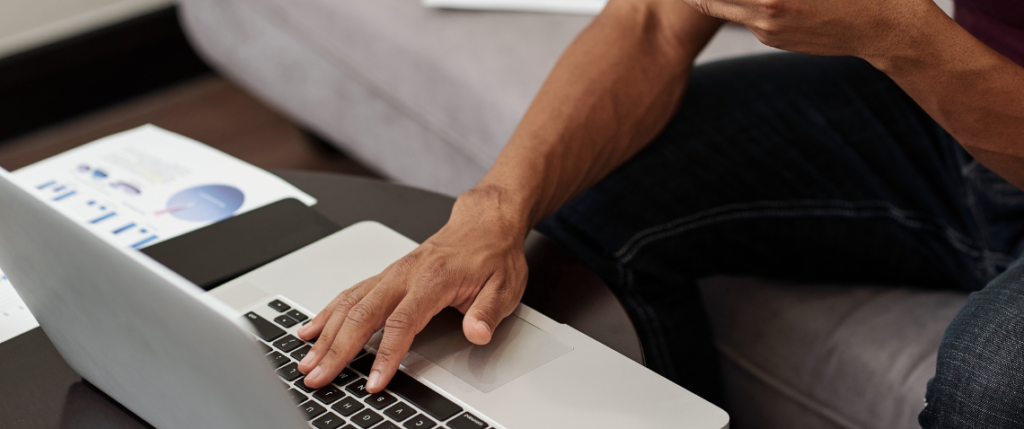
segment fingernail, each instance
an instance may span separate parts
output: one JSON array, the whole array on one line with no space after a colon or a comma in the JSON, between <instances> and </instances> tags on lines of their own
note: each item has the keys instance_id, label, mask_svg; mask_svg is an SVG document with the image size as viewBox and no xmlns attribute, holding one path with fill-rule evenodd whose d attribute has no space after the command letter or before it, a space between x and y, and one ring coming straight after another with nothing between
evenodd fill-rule
<instances>
[{"instance_id":1,"label":"fingernail","mask_svg":"<svg viewBox=\"0 0 1024 429\"><path fill-rule=\"evenodd\" d=\"M297 332L299 335L303 335L307 330L309 326L308 324L306 325L301 326Z\"/></svg>"},{"instance_id":2,"label":"fingernail","mask_svg":"<svg viewBox=\"0 0 1024 429\"><path fill-rule=\"evenodd\" d=\"M307 353L305 357L300 361L300 365L307 365L313 362L316 352L311 350L311 351Z\"/></svg>"},{"instance_id":3,"label":"fingernail","mask_svg":"<svg viewBox=\"0 0 1024 429\"><path fill-rule=\"evenodd\" d=\"M479 320L478 323L478 325L482 326L489 334L491 331L491 329L487 323L481 320Z\"/></svg>"},{"instance_id":4,"label":"fingernail","mask_svg":"<svg viewBox=\"0 0 1024 429\"><path fill-rule=\"evenodd\" d=\"M380 372L375 370L371 372L368 380L367 387L369 389L377 389L380 379Z\"/></svg>"},{"instance_id":5,"label":"fingernail","mask_svg":"<svg viewBox=\"0 0 1024 429\"><path fill-rule=\"evenodd\" d=\"M322 370L318 365L313 371L309 373L306 377L307 380L316 380L322 371Z\"/></svg>"}]
</instances>

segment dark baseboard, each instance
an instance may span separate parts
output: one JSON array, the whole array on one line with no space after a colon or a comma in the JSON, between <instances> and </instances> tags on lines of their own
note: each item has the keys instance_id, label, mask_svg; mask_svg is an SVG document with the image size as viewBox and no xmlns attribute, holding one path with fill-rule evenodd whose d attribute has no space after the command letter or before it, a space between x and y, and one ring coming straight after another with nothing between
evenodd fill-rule
<instances>
[{"instance_id":1,"label":"dark baseboard","mask_svg":"<svg viewBox=\"0 0 1024 429\"><path fill-rule=\"evenodd\" d=\"M176 6L0 60L0 142L89 112L161 88L210 72L210 67L199 58L186 39L178 20Z\"/></svg>"}]
</instances>

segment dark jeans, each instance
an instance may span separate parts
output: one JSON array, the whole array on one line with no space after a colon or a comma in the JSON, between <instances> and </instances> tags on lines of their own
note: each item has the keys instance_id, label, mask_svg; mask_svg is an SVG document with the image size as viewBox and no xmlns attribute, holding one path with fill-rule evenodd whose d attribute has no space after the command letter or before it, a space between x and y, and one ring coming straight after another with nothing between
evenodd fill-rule
<instances>
[{"instance_id":1,"label":"dark jeans","mask_svg":"<svg viewBox=\"0 0 1024 429\"><path fill-rule=\"evenodd\" d=\"M948 329L940 348L937 373L927 388L927 406L919 419L925 428L1024 426L1024 264L1018 263L1024 231L1024 194L972 159L957 143L890 79L859 59L778 54L713 63L696 68L679 112L652 144L591 189L569 202L538 228L579 255L617 292L639 330L649 368L714 402L720 398L717 360L695 279L714 274L755 275L798 280L859 282L976 291Z\"/></svg>"}]
</instances>

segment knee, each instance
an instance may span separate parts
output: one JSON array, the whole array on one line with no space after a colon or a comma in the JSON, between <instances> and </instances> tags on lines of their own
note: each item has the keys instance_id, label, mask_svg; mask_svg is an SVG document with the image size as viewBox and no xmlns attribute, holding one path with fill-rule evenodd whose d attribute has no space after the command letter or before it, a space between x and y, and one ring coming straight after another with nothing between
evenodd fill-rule
<instances>
[{"instance_id":1,"label":"knee","mask_svg":"<svg viewBox=\"0 0 1024 429\"><path fill-rule=\"evenodd\" d=\"M940 345L935 377L929 382L925 400L927 405L919 418L922 428L1024 428L1024 263L1018 262L980 291L972 294L967 304L950 325Z\"/></svg>"}]
</instances>

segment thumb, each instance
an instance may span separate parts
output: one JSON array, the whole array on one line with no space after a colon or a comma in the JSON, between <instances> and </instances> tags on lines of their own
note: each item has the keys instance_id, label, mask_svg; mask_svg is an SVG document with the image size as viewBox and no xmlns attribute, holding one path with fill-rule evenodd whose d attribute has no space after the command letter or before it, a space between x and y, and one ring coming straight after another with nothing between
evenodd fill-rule
<instances>
[{"instance_id":1,"label":"thumb","mask_svg":"<svg viewBox=\"0 0 1024 429\"><path fill-rule=\"evenodd\" d=\"M515 310L522 295L522 291L515 288L506 281L492 278L484 286L478 294L470 308L465 314L463 325L464 334L469 341L477 345L484 345L490 342L495 329L501 321Z\"/></svg>"}]
</instances>

